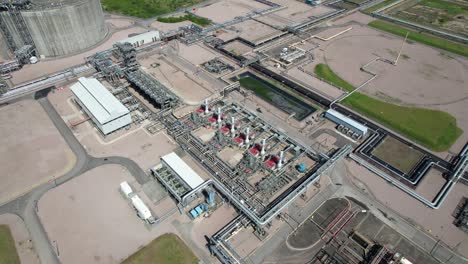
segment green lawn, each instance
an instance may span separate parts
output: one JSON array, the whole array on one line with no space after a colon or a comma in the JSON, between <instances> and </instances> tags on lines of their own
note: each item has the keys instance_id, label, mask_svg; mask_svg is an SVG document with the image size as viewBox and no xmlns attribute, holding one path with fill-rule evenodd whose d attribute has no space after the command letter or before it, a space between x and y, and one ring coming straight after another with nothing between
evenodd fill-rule
<instances>
[{"instance_id":1,"label":"green lawn","mask_svg":"<svg viewBox=\"0 0 468 264\"><path fill-rule=\"evenodd\" d=\"M455 3L447 1L437 0L423 0L420 2L418 2L418 5L426 6L442 10L446 12L450 15L466 14L468 13L468 9L467 7L460 4Z\"/></svg>"},{"instance_id":2,"label":"green lawn","mask_svg":"<svg viewBox=\"0 0 468 264\"><path fill-rule=\"evenodd\" d=\"M185 14L187 15L176 17L159 17L158 16L157 21L164 23L176 23L186 21L190 21L203 27L211 24L211 20L210 20L206 18L197 16L190 14Z\"/></svg>"},{"instance_id":3,"label":"green lawn","mask_svg":"<svg viewBox=\"0 0 468 264\"><path fill-rule=\"evenodd\" d=\"M444 151L450 148L450 147L463 132L457 125L456 119L451 115L445 112L434 110L412 107L401 106L385 102L358 92L357 92L343 100L344 104L372 118L405 135L415 141L435 151ZM326 65L322 64L318 64L315 69L315 73L320 77L328 81L349 91L353 86L338 76Z\"/></svg>"},{"instance_id":4,"label":"green lawn","mask_svg":"<svg viewBox=\"0 0 468 264\"><path fill-rule=\"evenodd\" d=\"M354 86L353 86L344 80L342 79L332 71L328 65L324 64L319 64L315 67L314 71L316 75L350 92L351 91L355 89Z\"/></svg>"},{"instance_id":5,"label":"green lawn","mask_svg":"<svg viewBox=\"0 0 468 264\"><path fill-rule=\"evenodd\" d=\"M10 228L6 225L0 225L0 264L20 264L20 260L16 250L15 243L11 233Z\"/></svg>"},{"instance_id":6,"label":"green lawn","mask_svg":"<svg viewBox=\"0 0 468 264\"><path fill-rule=\"evenodd\" d=\"M125 15L138 17L143 18L149 18L168 13L173 12L181 8L188 7L202 2L205 0L101 0L102 5L105 11L114 12L119 13Z\"/></svg>"},{"instance_id":7,"label":"green lawn","mask_svg":"<svg viewBox=\"0 0 468 264\"><path fill-rule=\"evenodd\" d=\"M177 235L173 234L165 234L157 238L122 262L122 264L197 264L198 260L197 258L190 249Z\"/></svg>"},{"instance_id":8,"label":"green lawn","mask_svg":"<svg viewBox=\"0 0 468 264\"><path fill-rule=\"evenodd\" d=\"M394 24L378 20L376 20L369 23L368 25L375 28L397 35L404 37L408 31L409 32L408 39L424 44L445 50L454 53L467 57L468 57L468 46L450 41L445 39L421 33L408 29L398 26Z\"/></svg>"}]
</instances>

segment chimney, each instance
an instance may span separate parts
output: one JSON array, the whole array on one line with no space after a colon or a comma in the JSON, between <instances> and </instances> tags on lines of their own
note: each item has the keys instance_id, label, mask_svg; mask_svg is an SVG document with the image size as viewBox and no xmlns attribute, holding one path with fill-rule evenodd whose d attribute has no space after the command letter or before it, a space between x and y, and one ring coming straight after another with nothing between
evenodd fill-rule
<instances>
[{"instance_id":1,"label":"chimney","mask_svg":"<svg viewBox=\"0 0 468 264\"><path fill-rule=\"evenodd\" d=\"M221 123L221 115L222 111L221 113L221 108L218 108L217 121L219 123Z\"/></svg>"},{"instance_id":2,"label":"chimney","mask_svg":"<svg viewBox=\"0 0 468 264\"><path fill-rule=\"evenodd\" d=\"M262 148L260 153L262 156L265 155L266 150L265 152L266 144L266 139L263 139L262 142Z\"/></svg>"},{"instance_id":3,"label":"chimney","mask_svg":"<svg viewBox=\"0 0 468 264\"><path fill-rule=\"evenodd\" d=\"M231 134L234 135L235 131L235 117L231 117Z\"/></svg>"},{"instance_id":4,"label":"chimney","mask_svg":"<svg viewBox=\"0 0 468 264\"><path fill-rule=\"evenodd\" d=\"M280 151L279 160L278 164L277 165L278 169L282 168L283 164L283 159L284 151Z\"/></svg>"},{"instance_id":5,"label":"chimney","mask_svg":"<svg viewBox=\"0 0 468 264\"><path fill-rule=\"evenodd\" d=\"M245 143L248 144L249 144L250 138L250 129L248 126L246 129L246 136Z\"/></svg>"}]
</instances>

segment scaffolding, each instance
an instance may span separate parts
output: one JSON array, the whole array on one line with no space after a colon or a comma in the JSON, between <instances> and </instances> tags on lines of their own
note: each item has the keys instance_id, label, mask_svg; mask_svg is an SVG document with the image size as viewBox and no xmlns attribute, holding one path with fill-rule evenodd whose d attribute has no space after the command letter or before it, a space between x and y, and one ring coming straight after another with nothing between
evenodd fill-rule
<instances>
[{"instance_id":1,"label":"scaffolding","mask_svg":"<svg viewBox=\"0 0 468 264\"><path fill-rule=\"evenodd\" d=\"M21 13L21 10L27 10L31 8L31 2L28 0L16 0L12 1L6 0L2 0L0 3L0 12L2 11L7 12L10 16L19 34L19 36L24 46L31 46L34 54L35 52L35 44L30 33L28 28ZM12 52L16 51L23 47L15 43L14 39L5 22L3 16L0 16L0 29L6 41L7 45Z\"/></svg>"},{"instance_id":2,"label":"scaffolding","mask_svg":"<svg viewBox=\"0 0 468 264\"><path fill-rule=\"evenodd\" d=\"M120 66L116 64L114 64L112 60L106 55L108 54L100 53L96 53L95 55L89 58L88 59L88 63L89 63L95 68L97 72L101 73L104 78L109 81L114 81L116 80L124 77L124 72Z\"/></svg>"},{"instance_id":3,"label":"scaffolding","mask_svg":"<svg viewBox=\"0 0 468 264\"><path fill-rule=\"evenodd\" d=\"M133 71L137 70L138 66L139 66L137 61L136 56L137 53L135 48L132 44L128 42L122 43L118 43L114 44L114 55L123 62L124 68L125 66L126 71Z\"/></svg>"},{"instance_id":4,"label":"scaffolding","mask_svg":"<svg viewBox=\"0 0 468 264\"><path fill-rule=\"evenodd\" d=\"M174 94L166 87L161 83L155 79L149 76L145 73L139 70L131 72L126 72L125 75L128 81L137 88L148 96L155 105L162 110L166 110L172 108L178 104L178 97Z\"/></svg>"},{"instance_id":5,"label":"scaffolding","mask_svg":"<svg viewBox=\"0 0 468 264\"><path fill-rule=\"evenodd\" d=\"M8 87L4 79L0 76L0 96L1 96L7 92L8 91Z\"/></svg>"},{"instance_id":6,"label":"scaffolding","mask_svg":"<svg viewBox=\"0 0 468 264\"><path fill-rule=\"evenodd\" d=\"M227 63L224 62L218 58L214 58L214 59L208 61L202 64L202 65L204 68L206 70L212 73L218 74L222 74L227 72L231 72L235 70L235 68Z\"/></svg>"},{"instance_id":7,"label":"scaffolding","mask_svg":"<svg viewBox=\"0 0 468 264\"><path fill-rule=\"evenodd\" d=\"M16 60L21 64L23 65L25 64L29 64L30 62L31 57L33 57L35 53L34 47L30 45L25 45L21 47L14 52Z\"/></svg>"}]
</instances>

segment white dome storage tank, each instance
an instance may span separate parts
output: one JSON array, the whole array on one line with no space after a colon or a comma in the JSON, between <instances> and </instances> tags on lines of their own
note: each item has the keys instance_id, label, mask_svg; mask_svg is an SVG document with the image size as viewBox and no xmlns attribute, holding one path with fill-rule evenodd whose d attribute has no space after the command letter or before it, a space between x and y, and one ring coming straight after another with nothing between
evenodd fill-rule
<instances>
[{"instance_id":1,"label":"white dome storage tank","mask_svg":"<svg viewBox=\"0 0 468 264\"><path fill-rule=\"evenodd\" d=\"M43 57L51 57L64 56L77 53L87 49L95 45L101 41L106 37L108 31L105 24L103 11L99 0L31 0L19 7L21 21L6 8L0 8L0 18L5 26L7 31L2 34L8 34L16 47L19 48L32 41L35 47L37 52L36 56ZM27 27L27 32L18 29L22 27Z\"/></svg>"}]
</instances>

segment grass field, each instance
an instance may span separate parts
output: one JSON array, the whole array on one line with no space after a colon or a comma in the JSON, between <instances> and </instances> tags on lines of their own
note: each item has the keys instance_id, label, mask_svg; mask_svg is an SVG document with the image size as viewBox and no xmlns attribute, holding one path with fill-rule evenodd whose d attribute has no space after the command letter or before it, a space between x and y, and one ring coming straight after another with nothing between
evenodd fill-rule
<instances>
[{"instance_id":1,"label":"grass field","mask_svg":"<svg viewBox=\"0 0 468 264\"><path fill-rule=\"evenodd\" d=\"M198 260L197 258L190 249L177 235L173 234L165 234L157 238L122 262L122 264L197 264Z\"/></svg>"},{"instance_id":2,"label":"grass field","mask_svg":"<svg viewBox=\"0 0 468 264\"><path fill-rule=\"evenodd\" d=\"M408 39L424 44L431 46L451 52L457 54L468 57L468 46L466 45L460 44L441 38L421 33L398 26L394 24L389 23L378 20L376 20L369 23L368 25L375 28L397 35L404 37L408 31L409 32Z\"/></svg>"},{"instance_id":3,"label":"grass field","mask_svg":"<svg viewBox=\"0 0 468 264\"><path fill-rule=\"evenodd\" d=\"M181 8L188 7L202 2L205 0L130 0L101 0L102 5L105 11L119 13L125 15L138 17L143 18L149 18L168 13L173 12Z\"/></svg>"},{"instance_id":4,"label":"grass field","mask_svg":"<svg viewBox=\"0 0 468 264\"><path fill-rule=\"evenodd\" d=\"M457 125L456 119L451 115L445 112L434 110L412 107L401 106L385 102L358 92L346 98L342 103L372 118L405 135L415 141L435 151L444 151L449 149L450 147L463 132ZM318 64L315 69L315 73L320 77L351 92L354 87L338 76L326 65L322 64Z\"/></svg>"},{"instance_id":5,"label":"grass field","mask_svg":"<svg viewBox=\"0 0 468 264\"><path fill-rule=\"evenodd\" d=\"M396 139L392 137L387 136L372 152L372 154L382 160L396 168L402 172L408 174L418 163L424 156L421 152L412 148Z\"/></svg>"},{"instance_id":6,"label":"grass field","mask_svg":"<svg viewBox=\"0 0 468 264\"><path fill-rule=\"evenodd\" d=\"M16 250L15 243L11 233L10 228L6 225L0 225L0 264L20 264L20 260Z\"/></svg>"},{"instance_id":7,"label":"grass field","mask_svg":"<svg viewBox=\"0 0 468 264\"><path fill-rule=\"evenodd\" d=\"M427 6L433 8L439 9L444 11L451 15L466 14L468 14L468 9L467 7L460 4L455 3L447 1L435 0L423 0L420 2L418 2L418 5Z\"/></svg>"},{"instance_id":8,"label":"grass field","mask_svg":"<svg viewBox=\"0 0 468 264\"><path fill-rule=\"evenodd\" d=\"M326 80L331 82L336 85L344 89L349 92L354 90L356 88L344 80L342 79L332 71L328 65L319 63L321 64L317 64L314 70L315 74L320 77Z\"/></svg>"},{"instance_id":9,"label":"grass field","mask_svg":"<svg viewBox=\"0 0 468 264\"><path fill-rule=\"evenodd\" d=\"M197 16L190 14L185 14L187 15L176 17L159 17L158 16L157 21L164 23L176 23L186 21L190 21L203 27L211 24L211 22L209 19L202 17Z\"/></svg>"}]
</instances>

